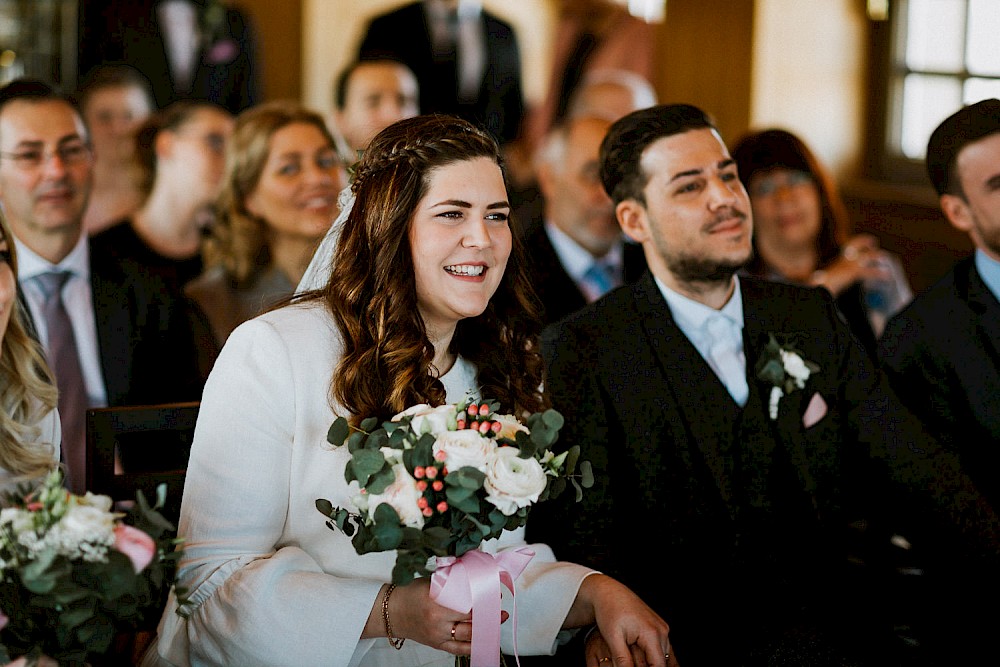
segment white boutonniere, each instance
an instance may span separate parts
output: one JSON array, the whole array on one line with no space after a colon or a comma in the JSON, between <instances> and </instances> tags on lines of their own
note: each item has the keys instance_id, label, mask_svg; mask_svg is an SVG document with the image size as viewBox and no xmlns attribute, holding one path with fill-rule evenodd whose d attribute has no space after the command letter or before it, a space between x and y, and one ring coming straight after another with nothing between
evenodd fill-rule
<instances>
[{"instance_id":1,"label":"white boutonniere","mask_svg":"<svg viewBox=\"0 0 1000 667\"><path fill-rule=\"evenodd\" d=\"M774 334L769 334L769 339L757 364L756 373L758 378L768 382L772 385L768 403L769 416L774 421L777 417L779 401L784 396L798 389L802 389L810 376L821 369L818 365L805 359L800 351L794 348L791 343L779 344Z\"/></svg>"}]
</instances>

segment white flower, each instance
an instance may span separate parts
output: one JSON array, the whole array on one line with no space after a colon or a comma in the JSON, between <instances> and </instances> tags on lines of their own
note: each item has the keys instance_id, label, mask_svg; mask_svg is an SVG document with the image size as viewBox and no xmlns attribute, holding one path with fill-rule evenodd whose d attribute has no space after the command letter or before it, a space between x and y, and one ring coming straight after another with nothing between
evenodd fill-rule
<instances>
[{"instance_id":1,"label":"white flower","mask_svg":"<svg viewBox=\"0 0 1000 667\"><path fill-rule=\"evenodd\" d=\"M55 528L62 534L62 540L79 543L86 542L103 542L109 539L113 542L113 538L115 523L115 515L99 508L87 505L72 505Z\"/></svg>"},{"instance_id":2,"label":"white flower","mask_svg":"<svg viewBox=\"0 0 1000 667\"><path fill-rule=\"evenodd\" d=\"M34 522L31 512L18 508L5 508L0 511L0 524L9 525L13 534L16 535L33 530Z\"/></svg>"},{"instance_id":3,"label":"white flower","mask_svg":"<svg viewBox=\"0 0 1000 667\"><path fill-rule=\"evenodd\" d=\"M396 510L403 524L409 527L422 528L424 523L424 518L417 503L421 495L416 486L416 481L409 473L404 465L398 464L393 466L395 480L380 494L368 494L368 500L369 516L374 516L376 510L379 505L386 503Z\"/></svg>"},{"instance_id":4,"label":"white flower","mask_svg":"<svg viewBox=\"0 0 1000 667\"><path fill-rule=\"evenodd\" d=\"M785 371L793 380L797 388L803 388L811 373L804 361L799 355L793 352L789 352L782 349L780 353L782 364Z\"/></svg>"},{"instance_id":5,"label":"white flower","mask_svg":"<svg viewBox=\"0 0 1000 667\"><path fill-rule=\"evenodd\" d=\"M434 455L443 452L446 458L444 462L450 470L456 470L463 467L473 467L485 473L487 464L497 447L493 440L482 435L477 430L469 429L450 431L438 436L433 448Z\"/></svg>"},{"instance_id":6,"label":"white flower","mask_svg":"<svg viewBox=\"0 0 1000 667\"><path fill-rule=\"evenodd\" d=\"M772 387L769 398L768 410L770 418L774 421L777 417L779 402L784 393L780 387Z\"/></svg>"},{"instance_id":7,"label":"white flower","mask_svg":"<svg viewBox=\"0 0 1000 667\"><path fill-rule=\"evenodd\" d=\"M497 438L507 438L511 440L515 440L517 431L522 431L526 433L530 433L529 429L525 426L513 415L506 414L498 415L493 416L494 420L501 423L501 429L497 434Z\"/></svg>"},{"instance_id":8,"label":"white flower","mask_svg":"<svg viewBox=\"0 0 1000 667\"><path fill-rule=\"evenodd\" d=\"M437 436L455 428L456 414L454 405L447 404L442 406L432 407L427 404L417 404L392 417L392 421L399 421L403 416L413 416L410 426L415 434L420 435L427 433Z\"/></svg>"},{"instance_id":9,"label":"white flower","mask_svg":"<svg viewBox=\"0 0 1000 667\"><path fill-rule=\"evenodd\" d=\"M499 447L487 466L484 488L488 495L486 499L500 509L503 514L509 516L513 514L520 508L525 507L535 502L546 486L546 475L538 461L533 457L523 459L518 457L519 451L516 447Z\"/></svg>"},{"instance_id":10,"label":"white flower","mask_svg":"<svg viewBox=\"0 0 1000 667\"><path fill-rule=\"evenodd\" d=\"M85 495L76 497L76 502L80 505L92 507L104 512L110 512L112 507L112 499L108 496L94 494L88 490Z\"/></svg>"}]
</instances>

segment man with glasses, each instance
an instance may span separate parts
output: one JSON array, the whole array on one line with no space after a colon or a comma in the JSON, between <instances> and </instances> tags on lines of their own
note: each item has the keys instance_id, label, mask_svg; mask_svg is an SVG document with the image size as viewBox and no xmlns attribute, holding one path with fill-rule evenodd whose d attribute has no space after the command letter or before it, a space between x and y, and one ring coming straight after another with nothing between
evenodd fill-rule
<instances>
[{"instance_id":1,"label":"man with glasses","mask_svg":"<svg viewBox=\"0 0 1000 667\"><path fill-rule=\"evenodd\" d=\"M111 248L87 240L82 223L93 180L93 157L85 124L76 108L44 82L20 79L0 88L0 204L13 232L19 259L18 280L37 335L44 345L60 392L59 407L63 433L62 450L70 490L85 490L85 412L88 407L154 403L198 399L200 384L188 319L176 296L140 267L116 261Z\"/></svg>"}]
</instances>

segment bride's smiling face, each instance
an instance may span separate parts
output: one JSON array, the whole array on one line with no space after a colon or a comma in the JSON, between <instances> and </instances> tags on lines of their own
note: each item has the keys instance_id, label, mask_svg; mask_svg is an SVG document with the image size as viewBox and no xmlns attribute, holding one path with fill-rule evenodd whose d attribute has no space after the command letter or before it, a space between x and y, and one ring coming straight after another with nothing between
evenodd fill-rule
<instances>
[{"instance_id":1,"label":"bride's smiling face","mask_svg":"<svg viewBox=\"0 0 1000 667\"><path fill-rule=\"evenodd\" d=\"M447 334L461 319L478 316L484 311L500 283L512 248L512 235L508 223L510 207L501 170L493 159L483 157L451 163L429 172L427 194L419 201L410 223L409 238L415 275L418 307L428 332L434 335Z\"/></svg>"}]
</instances>

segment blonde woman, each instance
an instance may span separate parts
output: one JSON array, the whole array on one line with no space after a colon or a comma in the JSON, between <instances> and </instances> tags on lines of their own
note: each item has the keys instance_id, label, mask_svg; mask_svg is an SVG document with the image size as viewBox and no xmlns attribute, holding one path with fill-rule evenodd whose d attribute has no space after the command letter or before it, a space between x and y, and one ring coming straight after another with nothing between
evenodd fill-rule
<instances>
[{"instance_id":1,"label":"blonde woman","mask_svg":"<svg viewBox=\"0 0 1000 667\"><path fill-rule=\"evenodd\" d=\"M14 243L5 219L0 214L0 492L11 491L21 483L39 478L51 470L60 460L60 427L57 410L57 394L39 345L27 332L25 313L17 297L17 270Z\"/></svg>"},{"instance_id":2,"label":"blonde woman","mask_svg":"<svg viewBox=\"0 0 1000 667\"><path fill-rule=\"evenodd\" d=\"M290 103L272 102L243 111L237 118L227 152L226 169L218 205L218 217L204 246L205 273L187 285L186 292L204 314L220 348L236 326L293 293L317 246L337 215L337 195L346 182L343 166L325 122L320 115Z\"/></svg>"}]
</instances>

